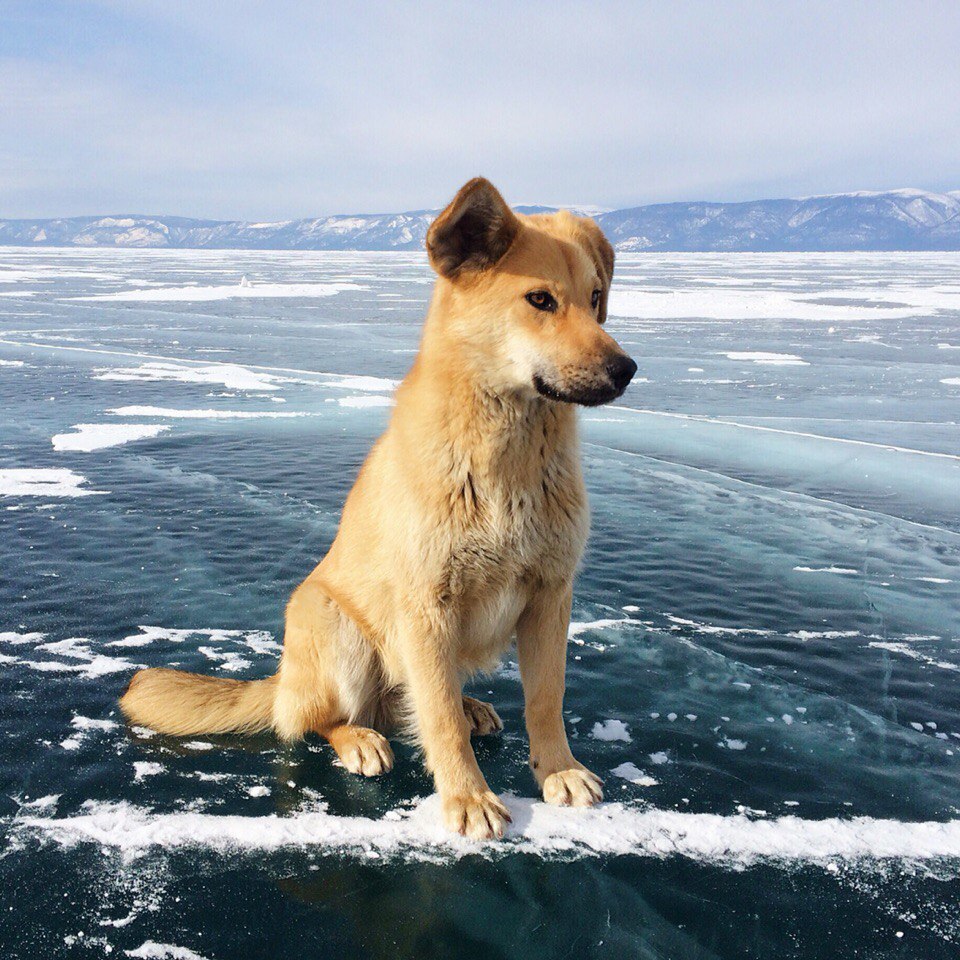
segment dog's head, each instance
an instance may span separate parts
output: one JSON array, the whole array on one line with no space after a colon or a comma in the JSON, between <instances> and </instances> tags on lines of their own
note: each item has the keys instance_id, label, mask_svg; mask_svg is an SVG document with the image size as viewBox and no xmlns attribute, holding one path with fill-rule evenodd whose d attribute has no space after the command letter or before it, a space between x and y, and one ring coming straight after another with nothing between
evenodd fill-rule
<instances>
[{"instance_id":1,"label":"dog's head","mask_svg":"<svg viewBox=\"0 0 960 960\"><path fill-rule=\"evenodd\" d=\"M467 183L429 228L426 243L430 261L441 278L438 294L444 304L443 321L492 388L505 392L537 394L554 401L594 406L614 400L623 393L638 367L603 328L614 263L614 250L594 221L567 213L527 216L514 213L489 181L478 177Z\"/></svg>"}]
</instances>

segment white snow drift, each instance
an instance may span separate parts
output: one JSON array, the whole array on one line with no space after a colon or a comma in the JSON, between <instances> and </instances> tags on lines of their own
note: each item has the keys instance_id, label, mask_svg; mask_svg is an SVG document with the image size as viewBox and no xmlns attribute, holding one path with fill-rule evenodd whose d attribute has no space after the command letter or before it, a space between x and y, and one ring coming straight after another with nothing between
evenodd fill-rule
<instances>
[{"instance_id":1,"label":"white snow drift","mask_svg":"<svg viewBox=\"0 0 960 960\"><path fill-rule=\"evenodd\" d=\"M611 803L588 809L563 809L527 798L505 797L513 819L505 841L477 844L448 833L442 826L436 795L407 808L392 810L379 819L333 815L322 809L290 816L271 815L256 817L189 812L157 813L126 803L88 801L80 814L56 818L21 815L14 827L68 846L89 842L134 856L151 848L206 848L221 852L244 851L254 853L290 848L333 849L365 855L400 855L412 859L447 859L470 855L500 856L515 853L576 856L627 855L661 858L676 856L736 868L760 862L829 864L833 860L850 861L902 860L950 862L960 860L960 819L943 822L907 822L868 818L808 820L792 816L757 820L745 815L689 813Z\"/></svg>"}]
</instances>

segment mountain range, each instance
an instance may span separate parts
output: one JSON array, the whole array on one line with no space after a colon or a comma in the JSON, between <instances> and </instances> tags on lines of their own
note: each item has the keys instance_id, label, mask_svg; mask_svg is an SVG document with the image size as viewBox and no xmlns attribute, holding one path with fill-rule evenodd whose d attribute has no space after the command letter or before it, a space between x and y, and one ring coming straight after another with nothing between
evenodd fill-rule
<instances>
[{"instance_id":1,"label":"mountain range","mask_svg":"<svg viewBox=\"0 0 960 960\"><path fill-rule=\"evenodd\" d=\"M689 251L819 251L960 250L960 191L940 193L906 189L883 192L860 192L791 199L771 199L741 202L674 202L603 211L592 208L570 208L594 216L620 252ZM0 219L0 245L32 246L329 250L422 250L425 234L438 210L419 210L401 213L341 215L271 222L220 221L168 216L120 215L41 219ZM559 208L542 206L518 206L522 213L550 212Z\"/></svg>"}]
</instances>

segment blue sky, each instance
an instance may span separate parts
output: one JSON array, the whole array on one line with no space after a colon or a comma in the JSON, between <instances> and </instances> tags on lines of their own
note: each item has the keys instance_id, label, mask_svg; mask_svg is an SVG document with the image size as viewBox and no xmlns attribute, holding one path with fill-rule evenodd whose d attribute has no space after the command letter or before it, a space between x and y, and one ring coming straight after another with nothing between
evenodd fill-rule
<instances>
[{"instance_id":1,"label":"blue sky","mask_svg":"<svg viewBox=\"0 0 960 960\"><path fill-rule=\"evenodd\" d=\"M479 172L493 179L513 202L589 203L612 207L685 199L730 200L908 186L960 190L960 2L832 2L434 3L218 2L214 0L3 0L0 11L0 216L18 217L117 212L256 219L441 206L461 182Z\"/></svg>"}]
</instances>

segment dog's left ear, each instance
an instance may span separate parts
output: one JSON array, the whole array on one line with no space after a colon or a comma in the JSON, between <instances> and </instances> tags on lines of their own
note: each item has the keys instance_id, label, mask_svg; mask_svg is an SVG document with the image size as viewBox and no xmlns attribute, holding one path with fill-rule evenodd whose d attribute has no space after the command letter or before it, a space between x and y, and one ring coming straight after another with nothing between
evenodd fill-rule
<instances>
[{"instance_id":1,"label":"dog's left ear","mask_svg":"<svg viewBox=\"0 0 960 960\"><path fill-rule=\"evenodd\" d=\"M600 301L598 312L598 320L601 324L606 321L608 297L614 269L615 255L614 249L596 222L589 218L582 218L581 222L586 236L586 244L588 251L595 263L602 282Z\"/></svg>"},{"instance_id":2,"label":"dog's left ear","mask_svg":"<svg viewBox=\"0 0 960 960\"><path fill-rule=\"evenodd\" d=\"M462 187L453 200L439 215L429 228L426 239L426 246L431 263L438 274L451 279L468 270L482 270L497 263L511 246L520 228L519 221L495 187L486 178L474 178Z\"/></svg>"}]
</instances>

